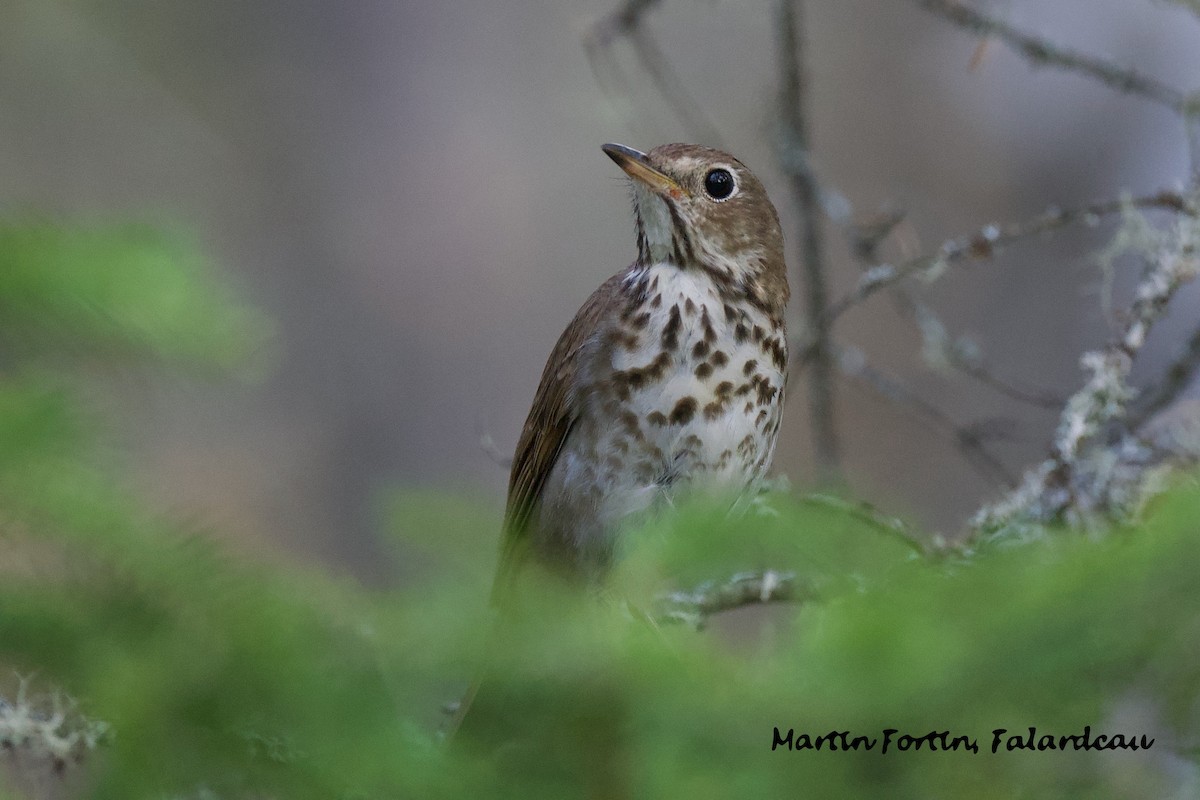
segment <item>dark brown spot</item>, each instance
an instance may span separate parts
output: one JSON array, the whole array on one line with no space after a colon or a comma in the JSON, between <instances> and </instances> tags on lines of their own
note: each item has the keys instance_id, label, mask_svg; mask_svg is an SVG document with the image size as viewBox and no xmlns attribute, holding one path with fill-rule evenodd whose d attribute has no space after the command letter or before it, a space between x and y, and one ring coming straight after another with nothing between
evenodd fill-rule
<instances>
[{"instance_id":1,"label":"dark brown spot","mask_svg":"<svg viewBox=\"0 0 1200 800\"><path fill-rule=\"evenodd\" d=\"M713 372L713 366L706 362L698 365L695 369L694 373L697 378L703 380L709 377Z\"/></svg>"},{"instance_id":2,"label":"dark brown spot","mask_svg":"<svg viewBox=\"0 0 1200 800\"><path fill-rule=\"evenodd\" d=\"M725 352L718 350L712 354L710 360L715 367L724 367L728 362L728 357Z\"/></svg>"},{"instance_id":3,"label":"dark brown spot","mask_svg":"<svg viewBox=\"0 0 1200 800\"><path fill-rule=\"evenodd\" d=\"M651 308L656 308L660 307L662 302L662 298L661 294L655 294L655 295L649 304Z\"/></svg>"},{"instance_id":4,"label":"dark brown spot","mask_svg":"<svg viewBox=\"0 0 1200 800\"><path fill-rule=\"evenodd\" d=\"M636 329L641 329L646 327L650 320L651 314L648 312L642 312L632 319L631 324Z\"/></svg>"},{"instance_id":5,"label":"dark brown spot","mask_svg":"<svg viewBox=\"0 0 1200 800\"><path fill-rule=\"evenodd\" d=\"M725 317L727 322L733 322L738 316L736 309L730 304L726 303L723 307Z\"/></svg>"},{"instance_id":6,"label":"dark brown spot","mask_svg":"<svg viewBox=\"0 0 1200 800\"><path fill-rule=\"evenodd\" d=\"M628 400L630 396L630 385L628 373L618 370L613 373L611 379L614 392L619 400Z\"/></svg>"},{"instance_id":7,"label":"dark brown spot","mask_svg":"<svg viewBox=\"0 0 1200 800\"><path fill-rule=\"evenodd\" d=\"M755 426L760 426L768 419L769 413L767 409L762 409L758 414L755 421Z\"/></svg>"},{"instance_id":8,"label":"dark brown spot","mask_svg":"<svg viewBox=\"0 0 1200 800\"><path fill-rule=\"evenodd\" d=\"M670 354L661 351L649 364L623 371L618 371L613 374L613 379L617 387L618 394L624 399L628 399L630 389L640 389L649 382L659 380L664 373L671 360Z\"/></svg>"},{"instance_id":9,"label":"dark brown spot","mask_svg":"<svg viewBox=\"0 0 1200 800\"><path fill-rule=\"evenodd\" d=\"M619 328L615 328L606 333L606 340L611 346L620 347L631 350L635 349L638 344L638 339L636 335Z\"/></svg>"},{"instance_id":10,"label":"dark brown spot","mask_svg":"<svg viewBox=\"0 0 1200 800\"><path fill-rule=\"evenodd\" d=\"M754 388L752 383L747 383L739 386L735 392L736 396L744 396L750 394Z\"/></svg>"},{"instance_id":11,"label":"dark brown spot","mask_svg":"<svg viewBox=\"0 0 1200 800\"><path fill-rule=\"evenodd\" d=\"M744 413L748 414L752 413L754 409L754 405L753 402L747 402L744 408Z\"/></svg>"},{"instance_id":12,"label":"dark brown spot","mask_svg":"<svg viewBox=\"0 0 1200 800\"><path fill-rule=\"evenodd\" d=\"M786 348L781 339L767 339L763 344L764 351L769 354L774 365L781 371L785 369L786 365Z\"/></svg>"},{"instance_id":13,"label":"dark brown spot","mask_svg":"<svg viewBox=\"0 0 1200 800\"><path fill-rule=\"evenodd\" d=\"M677 304L672 306L669 316L668 321L664 327L662 335L662 345L664 349L673 351L678 348L678 334L682 325L682 321L679 307Z\"/></svg>"},{"instance_id":14,"label":"dark brown spot","mask_svg":"<svg viewBox=\"0 0 1200 800\"><path fill-rule=\"evenodd\" d=\"M695 359L702 359L706 357L710 349L710 344L706 341L701 340L693 347L692 354Z\"/></svg>"},{"instance_id":15,"label":"dark brown spot","mask_svg":"<svg viewBox=\"0 0 1200 800\"><path fill-rule=\"evenodd\" d=\"M745 342L749 336L749 331L745 324L739 322L735 327L734 336L735 334L735 341L739 343Z\"/></svg>"},{"instance_id":16,"label":"dark brown spot","mask_svg":"<svg viewBox=\"0 0 1200 800\"><path fill-rule=\"evenodd\" d=\"M702 312L701 324L703 331L704 340L710 343L710 344L716 341L717 335L715 330L712 325L706 308Z\"/></svg>"},{"instance_id":17,"label":"dark brown spot","mask_svg":"<svg viewBox=\"0 0 1200 800\"><path fill-rule=\"evenodd\" d=\"M694 260L694 251L688 233L688 227L684 222L676 204L668 200L666 204L671 217L673 230L672 243L676 257L676 263L680 265L689 264Z\"/></svg>"},{"instance_id":18,"label":"dark brown spot","mask_svg":"<svg viewBox=\"0 0 1200 800\"><path fill-rule=\"evenodd\" d=\"M613 442L612 447L617 453L624 454L628 452L628 441L623 437L619 437Z\"/></svg>"},{"instance_id":19,"label":"dark brown spot","mask_svg":"<svg viewBox=\"0 0 1200 800\"><path fill-rule=\"evenodd\" d=\"M620 421L625 428L631 433L640 434L640 428L637 416L631 411L625 410L620 413Z\"/></svg>"},{"instance_id":20,"label":"dark brown spot","mask_svg":"<svg viewBox=\"0 0 1200 800\"><path fill-rule=\"evenodd\" d=\"M662 411L653 411L647 417L647 421L652 425L661 427L667 425L667 417Z\"/></svg>"},{"instance_id":21,"label":"dark brown spot","mask_svg":"<svg viewBox=\"0 0 1200 800\"><path fill-rule=\"evenodd\" d=\"M774 398L778 391L778 389L770 384L769 381L763 380L758 387L758 405L764 405L770 403Z\"/></svg>"},{"instance_id":22,"label":"dark brown spot","mask_svg":"<svg viewBox=\"0 0 1200 800\"><path fill-rule=\"evenodd\" d=\"M759 342L764 338L765 332L761 326L755 325L753 329L753 337L754 341Z\"/></svg>"},{"instance_id":23,"label":"dark brown spot","mask_svg":"<svg viewBox=\"0 0 1200 800\"><path fill-rule=\"evenodd\" d=\"M754 448L754 434L747 434L739 443L737 447L738 454L744 457L750 453Z\"/></svg>"},{"instance_id":24,"label":"dark brown spot","mask_svg":"<svg viewBox=\"0 0 1200 800\"><path fill-rule=\"evenodd\" d=\"M757 369L758 363L756 359L751 359L746 362L743 368L743 375L750 376Z\"/></svg>"},{"instance_id":25,"label":"dark brown spot","mask_svg":"<svg viewBox=\"0 0 1200 800\"><path fill-rule=\"evenodd\" d=\"M688 396L679 400L670 413L670 422L676 424L685 424L690 421L696 412L698 404L694 397Z\"/></svg>"},{"instance_id":26,"label":"dark brown spot","mask_svg":"<svg viewBox=\"0 0 1200 800\"><path fill-rule=\"evenodd\" d=\"M702 446L703 442L701 438L695 434L690 434L684 441L684 446L692 448L697 448Z\"/></svg>"},{"instance_id":27,"label":"dark brown spot","mask_svg":"<svg viewBox=\"0 0 1200 800\"><path fill-rule=\"evenodd\" d=\"M715 393L718 398L727 399L731 396L734 386L733 382L727 381L723 381L718 384L715 390Z\"/></svg>"},{"instance_id":28,"label":"dark brown spot","mask_svg":"<svg viewBox=\"0 0 1200 800\"><path fill-rule=\"evenodd\" d=\"M685 303L684 310L687 315L692 315L696 313L696 306L693 300L689 297L685 299Z\"/></svg>"},{"instance_id":29,"label":"dark brown spot","mask_svg":"<svg viewBox=\"0 0 1200 800\"><path fill-rule=\"evenodd\" d=\"M704 410L705 419L711 421L719 417L724 412L724 403L718 400L705 405Z\"/></svg>"}]
</instances>

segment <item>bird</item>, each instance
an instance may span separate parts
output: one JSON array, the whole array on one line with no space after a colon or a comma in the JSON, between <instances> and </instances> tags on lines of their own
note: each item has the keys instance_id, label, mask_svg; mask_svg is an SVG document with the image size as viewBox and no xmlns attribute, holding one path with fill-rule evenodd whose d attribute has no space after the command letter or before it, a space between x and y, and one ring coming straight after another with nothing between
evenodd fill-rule
<instances>
[{"instance_id":1,"label":"bird","mask_svg":"<svg viewBox=\"0 0 1200 800\"><path fill-rule=\"evenodd\" d=\"M673 143L642 152L618 143L601 147L630 180L637 251L634 262L601 284L584 303L551 350L516 447L509 482L500 559L492 592L493 605L502 605L530 561L593 587L604 580L620 550L623 536L637 520L691 493L749 495L770 467L782 418L788 357L785 315L789 292L781 224L762 182L740 161L726 152L701 145Z\"/></svg>"}]
</instances>

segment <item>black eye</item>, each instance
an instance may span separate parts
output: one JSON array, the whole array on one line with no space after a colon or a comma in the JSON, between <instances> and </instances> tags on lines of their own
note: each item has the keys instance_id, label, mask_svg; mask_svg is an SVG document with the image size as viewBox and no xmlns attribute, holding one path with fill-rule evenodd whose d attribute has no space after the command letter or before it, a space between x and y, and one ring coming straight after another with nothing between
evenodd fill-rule
<instances>
[{"instance_id":1,"label":"black eye","mask_svg":"<svg viewBox=\"0 0 1200 800\"><path fill-rule=\"evenodd\" d=\"M734 178L727 169L718 168L709 171L705 177L704 186L706 193L715 200L725 200L733 193L735 186Z\"/></svg>"}]
</instances>

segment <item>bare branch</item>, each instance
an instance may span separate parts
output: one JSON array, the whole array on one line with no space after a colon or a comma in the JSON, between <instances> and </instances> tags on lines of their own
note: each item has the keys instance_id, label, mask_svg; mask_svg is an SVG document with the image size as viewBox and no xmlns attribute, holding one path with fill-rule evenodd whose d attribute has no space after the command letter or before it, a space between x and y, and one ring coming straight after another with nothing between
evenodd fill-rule
<instances>
[{"instance_id":1,"label":"bare branch","mask_svg":"<svg viewBox=\"0 0 1200 800\"><path fill-rule=\"evenodd\" d=\"M1045 409L1059 409L1066 399L1043 389L1020 386L996 375L985 365L982 354L974 344L961 338L952 339L944 325L931 308L913 292L907 291L903 285L896 285L893 289L903 313L913 319L922 337L924 360L934 366L942 364L966 375L1005 397Z\"/></svg>"},{"instance_id":2,"label":"bare branch","mask_svg":"<svg viewBox=\"0 0 1200 800\"><path fill-rule=\"evenodd\" d=\"M899 312L913 323L922 337L924 360L932 367L945 366L971 377L994 391L1011 399L1048 409L1059 409L1066 400L1045 390L1017 385L996 375L987 367L977 346L960 338L951 338L946 327L931 307L902 283L892 285L892 294ZM878 249L904 219L904 213L893 211L884 214L869 224L852 226L849 231L851 250L863 269L867 270L879 262Z\"/></svg>"},{"instance_id":3,"label":"bare branch","mask_svg":"<svg viewBox=\"0 0 1200 800\"><path fill-rule=\"evenodd\" d=\"M596 22L590 29L585 37L585 46L595 46L601 48L607 48L617 39L627 35L633 29L639 25L644 14L659 3L659 0L625 0L625 2L611 13Z\"/></svg>"},{"instance_id":4,"label":"bare branch","mask_svg":"<svg viewBox=\"0 0 1200 800\"><path fill-rule=\"evenodd\" d=\"M1200 223L1192 216L1179 216L1153 252L1147 254L1146 266L1117 339L1103 349L1085 353L1080 362L1089 375L1086 384L1070 398L1062 413L1048 459L1027 472L1021 485L1002 500L981 510L972 522L976 530L992 536L1035 536L1044 524L1058 522L1087 526L1122 519L1135 511L1145 496L1146 475L1153 464L1152 454L1131 434L1128 407L1136 392L1128 385L1128 375L1154 324L1163 317L1170 302L1180 288L1200 275Z\"/></svg>"},{"instance_id":5,"label":"bare branch","mask_svg":"<svg viewBox=\"0 0 1200 800\"><path fill-rule=\"evenodd\" d=\"M722 140L716 127L703 112L699 103L694 100L644 25L645 14L658 4L659 0L627 0L620 7L594 24L585 35L583 45L602 88L607 82L599 80L600 72L598 68L601 59L612 61L610 50L617 39L628 39L641 66L657 90L683 125L701 141L720 147Z\"/></svg>"},{"instance_id":6,"label":"bare branch","mask_svg":"<svg viewBox=\"0 0 1200 800\"><path fill-rule=\"evenodd\" d=\"M76 703L58 694L41 697L29 697L27 678L21 678L15 699L11 702L0 696L0 751L25 754L35 762L45 762L55 774L60 774L68 765L81 762L110 735L108 724L86 718L78 713Z\"/></svg>"},{"instance_id":7,"label":"bare branch","mask_svg":"<svg viewBox=\"0 0 1200 800\"><path fill-rule=\"evenodd\" d=\"M1184 113L1185 135L1187 139L1187 143L1191 168L1191 187L1194 192L1200 192L1200 90L1196 90L1187 98Z\"/></svg>"},{"instance_id":8,"label":"bare branch","mask_svg":"<svg viewBox=\"0 0 1200 800\"><path fill-rule=\"evenodd\" d=\"M795 499L803 505L809 505L832 509L849 515L874 526L879 530L895 537L918 555L928 555L929 538L914 531L902 520L895 516L884 514L866 502L858 501L849 501L836 495L816 493L808 493Z\"/></svg>"},{"instance_id":9,"label":"bare branch","mask_svg":"<svg viewBox=\"0 0 1200 800\"><path fill-rule=\"evenodd\" d=\"M884 264L872 268L865 273L853 290L829 307L827 317L830 324L847 311L876 293L912 276L969 260L976 261L990 259L1002 248L1024 239L1051 232L1076 222L1090 222L1101 217L1119 213L1128 208L1161 209L1200 217L1200 210L1179 192L1165 190L1152 195L1123 200L1108 200L1069 210L1051 208L1034 219L1002 225L987 225L974 233L947 240L935 254L927 254L896 265ZM811 359L809 343L801 355L801 364Z\"/></svg>"},{"instance_id":10,"label":"bare branch","mask_svg":"<svg viewBox=\"0 0 1200 800\"><path fill-rule=\"evenodd\" d=\"M682 623L701 630L710 617L718 613L748 606L778 603L799 603L812 597L811 591L798 584L794 573L768 570L763 572L743 573L735 575L723 583L707 582L691 590L667 593L660 598L661 608L654 618L661 623Z\"/></svg>"},{"instance_id":11,"label":"bare branch","mask_svg":"<svg viewBox=\"0 0 1200 800\"><path fill-rule=\"evenodd\" d=\"M1184 351L1170 366L1162 379L1154 388L1153 393L1141 398L1129 416L1128 424L1131 430L1138 430L1149 420L1176 400L1190 384L1200 370L1200 326L1193 333Z\"/></svg>"},{"instance_id":12,"label":"bare branch","mask_svg":"<svg viewBox=\"0 0 1200 800\"><path fill-rule=\"evenodd\" d=\"M1182 7L1191 11L1200 19L1200 0L1166 0L1164 1Z\"/></svg>"},{"instance_id":13,"label":"bare branch","mask_svg":"<svg viewBox=\"0 0 1200 800\"><path fill-rule=\"evenodd\" d=\"M1141 96L1161 104L1181 115L1185 114L1185 98L1184 93L1155 78L1142 74L1131 68L1116 65L1097 57L1057 45L1039 36L1016 28L1002 21L962 4L956 0L915 0L919 6L978 36L997 38L1022 55L1035 66L1047 66L1081 74L1096 80L1117 91Z\"/></svg>"},{"instance_id":14,"label":"bare branch","mask_svg":"<svg viewBox=\"0 0 1200 800\"><path fill-rule=\"evenodd\" d=\"M812 368L809 378L810 423L814 442L816 465L820 480L833 481L838 471L839 451L834 415L834 384L833 357L829 333L832 319L827 312L826 262L822 232L821 191L811 164L811 151L806 100L805 41L803 0L779 0L777 15L781 80L779 161L790 180L792 193L800 216L802 244L801 270L804 282L807 325L806 338L810 345Z\"/></svg>"},{"instance_id":15,"label":"bare branch","mask_svg":"<svg viewBox=\"0 0 1200 800\"><path fill-rule=\"evenodd\" d=\"M951 435L958 450L969 464L988 480L1011 489L1017 485L1017 477L985 446L986 432L986 426L963 426L953 420L933 404L919 397L898 381L870 366L860 352L851 351L838 360L844 374L858 380L897 407L923 419L935 427Z\"/></svg>"}]
</instances>

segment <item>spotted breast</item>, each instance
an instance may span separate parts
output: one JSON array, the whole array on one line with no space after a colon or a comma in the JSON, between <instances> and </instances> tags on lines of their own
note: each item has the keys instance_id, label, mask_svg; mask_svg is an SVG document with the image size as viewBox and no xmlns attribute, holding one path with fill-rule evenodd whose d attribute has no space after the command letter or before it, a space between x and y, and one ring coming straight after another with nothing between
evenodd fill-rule
<instances>
[{"instance_id":1,"label":"spotted breast","mask_svg":"<svg viewBox=\"0 0 1200 800\"><path fill-rule=\"evenodd\" d=\"M788 292L779 219L760 182L740 161L721 151L694 145L664 145L645 154L620 145L605 145L605 151L631 177L638 256L633 264L601 285L585 303L552 350L517 448L509 490L504 548L495 593L502 596L518 566L531 556L594 580L604 574L629 523L649 510L689 492L741 494L762 477L770 465L780 425L787 360L784 314Z\"/></svg>"}]
</instances>

